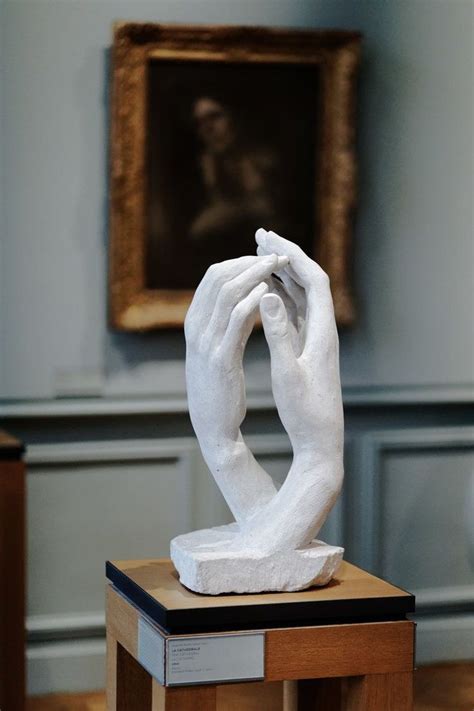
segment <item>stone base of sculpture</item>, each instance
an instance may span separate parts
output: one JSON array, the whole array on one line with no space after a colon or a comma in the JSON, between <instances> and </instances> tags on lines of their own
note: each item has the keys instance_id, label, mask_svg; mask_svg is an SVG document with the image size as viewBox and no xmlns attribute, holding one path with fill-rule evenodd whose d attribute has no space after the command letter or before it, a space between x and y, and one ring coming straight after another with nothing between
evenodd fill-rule
<instances>
[{"instance_id":1,"label":"stone base of sculpture","mask_svg":"<svg viewBox=\"0 0 474 711\"><path fill-rule=\"evenodd\" d=\"M343 557L344 549L315 539L306 547L296 550L282 550L272 554L265 554L249 549L239 550L235 544L239 533L238 523L197 531L176 537L171 542L171 557L180 577L180 581L183 585L196 592L213 595L224 593L254 593L276 591L298 591L309 587L326 585L338 570Z\"/></svg>"}]
</instances>

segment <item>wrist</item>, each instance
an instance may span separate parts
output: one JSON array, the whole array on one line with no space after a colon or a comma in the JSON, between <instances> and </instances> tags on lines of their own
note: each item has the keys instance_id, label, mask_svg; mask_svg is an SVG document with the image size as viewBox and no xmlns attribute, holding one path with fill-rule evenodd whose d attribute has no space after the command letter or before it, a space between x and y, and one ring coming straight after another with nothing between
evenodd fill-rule
<instances>
[{"instance_id":1,"label":"wrist","mask_svg":"<svg viewBox=\"0 0 474 711\"><path fill-rule=\"evenodd\" d=\"M304 431L297 432L293 432L289 435L295 457L298 456L309 458L337 459L343 455L344 447L344 429L342 425L331 429L327 427L316 426L310 431L307 427Z\"/></svg>"},{"instance_id":2,"label":"wrist","mask_svg":"<svg viewBox=\"0 0 474 711\"><path fill-rule=\"evenodd\" d=\"M343 476L344 465L343 464L343 446L334 445L330 447L307 447L295 448L291 470L304 473L309 471L326 472L334 476Z\"/></svg>"},{"instance_id":3,"label":"wrist","mask_svg":"<svg viewBox=\"0 0 474 711\"><path fill-rule=\"evenodd\" d=\"M220 471L223 475L226 471L237 470L242 467L247 456L248 450L239 432L234 438L225 433L211 437L199 437L199 442L202 453L209 468L213 474Z\"/></svg>"}]
</instances>

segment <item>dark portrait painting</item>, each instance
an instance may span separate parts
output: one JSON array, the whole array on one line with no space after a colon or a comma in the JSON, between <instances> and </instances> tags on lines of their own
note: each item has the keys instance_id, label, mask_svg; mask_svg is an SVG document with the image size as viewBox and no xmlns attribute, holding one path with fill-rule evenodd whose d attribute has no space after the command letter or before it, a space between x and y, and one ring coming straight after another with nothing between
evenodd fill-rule
<instances>
[{"instance_id":1,"label":"dark portrait painting","mask_svg":"<svg viewBox=\"0 0 474 711\"><path fill-rule=\"evenodd\" d=\"M150 23L117 22L113 31L110 140L109 317L112 329L140 332L161 328L181 328L198 283L211 263L255 253L254 233L260 227L272 229L299 245L328 272L338 324L351 325L355 315L352 288L351 246L356 190L355 126L357 69L359 64L361 37L358 32L322 29L304 30L259 27L170 25Z\"/></svg>"},{"instance_id":2,"label":"dark portrait painting","mask_svg":"<svg viewBox=\"0 0 474 711\"><path fill-rule=\"evenodd\" d=\"M259 226L277 231L298 243L311 255L314 251L318 168L320 73L314 67L301 64L265 63L259 64L153 60L147 63L146 198L146 288L151 289L195 289L209 265L215 262L255 252L254 233Z\"/></svg>"}]
</instances>

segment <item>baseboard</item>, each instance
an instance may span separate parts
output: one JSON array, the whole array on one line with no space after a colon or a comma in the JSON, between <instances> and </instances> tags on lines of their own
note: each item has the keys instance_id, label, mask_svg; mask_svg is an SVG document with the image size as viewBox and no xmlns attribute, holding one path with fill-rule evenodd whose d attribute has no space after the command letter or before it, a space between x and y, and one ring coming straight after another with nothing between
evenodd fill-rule
<instances>
[{"instance_id":1,"label":"baseboard","mask_svg":"<svg viewBox=\"0 0 474 711\"><path fill-rule=\"evenodd\" d=\"M59 692L76 692L105 689L105 653L106 645L104 639L92 640L79 640L55 642L47 642L29 645L27 652L27 690L29 696Z\"/></svg>"},{"instance_id":2,"label":"baseboard","mask_svg":"<svg viewBox=\"0 0 474 711\"><path fill-rule=\"evenodd\" d=\"M416 665L451 661L470 660L474 659L474 614L465 614L461 615L453 615L426 617L417 617L416 646Z\"/></svg>"}]
</instances>

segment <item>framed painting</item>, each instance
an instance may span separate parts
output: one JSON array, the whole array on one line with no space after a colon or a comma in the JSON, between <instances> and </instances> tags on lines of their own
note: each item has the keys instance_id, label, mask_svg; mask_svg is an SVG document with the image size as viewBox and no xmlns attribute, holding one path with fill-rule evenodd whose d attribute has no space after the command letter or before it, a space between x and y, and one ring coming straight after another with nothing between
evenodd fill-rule
<instances>
[{"instance_id":1,"label":"framed painting","mask_svg":"<svg viewBox=\"0 0 474 711\"><path fill-rule=\"evenodd\" d=\"M321 264L330 277L338 324L350 324L355 316L350 279L352 216L355 200L355 89L361 37L356 31L303 31L244 27L176 26L119 22L114 28L110 157L110 221L109 308L111 328L130 332L182 326L194 290L211 263L255 252L254 233L260 225L290 238Z\"/></svg>"}]
</instances>

